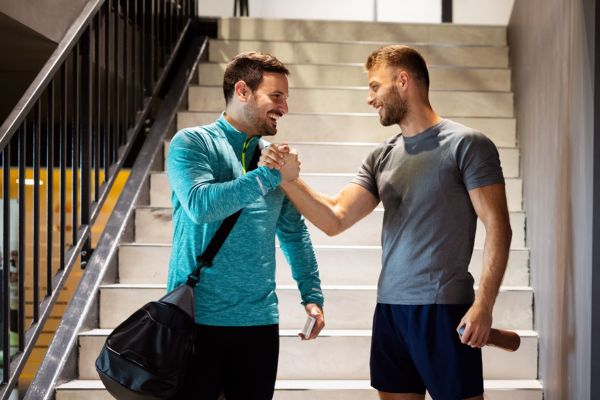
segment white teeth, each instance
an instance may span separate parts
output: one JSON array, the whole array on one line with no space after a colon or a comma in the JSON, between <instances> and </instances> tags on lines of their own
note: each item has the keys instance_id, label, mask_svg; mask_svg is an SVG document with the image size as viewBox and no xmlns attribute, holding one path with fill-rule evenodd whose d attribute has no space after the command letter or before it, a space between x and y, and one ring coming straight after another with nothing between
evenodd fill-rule
<instances>
[{"instance_id":1,"label":"white teeth","mask_svg":"<svg viewBox=\"0 0 600 400\"><path fill-rule=\"evenodd\" d=\"M277 121L281 116L277 114L268 114L269 118L270 118L275 121Z\"/></svg>"}]
</instances>

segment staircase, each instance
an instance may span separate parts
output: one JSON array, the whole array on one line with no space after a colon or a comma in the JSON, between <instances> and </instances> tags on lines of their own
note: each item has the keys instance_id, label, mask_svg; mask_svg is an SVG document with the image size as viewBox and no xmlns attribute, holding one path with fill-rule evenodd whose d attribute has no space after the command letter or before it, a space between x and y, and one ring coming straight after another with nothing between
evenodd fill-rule
<instances>
[{"instance_id":1,"label":"staircase","mask_svg":"<svg viewBox=\"0 0 600 400\"><path fill-rule=\"evenodd\" d=\"M529 284L529 252L525 245L525 216L522 210L522 183L520 174L505 28L444 25L405 25L343 22L224 19L220 21L218 39L211 40L208 62L199 66L199 85L189 88L189 108L178 115L177 129L214 122L224 107L221 85L225 63L240 51L258 50L272 53L290 67L290 114L279 120L279 134L272 141L289 143L298 150L302 161L302 178L319 191L334 194L355 176L366 154L378 143L397 133L398 127L382 127L373 111L367 104L366 74L362 72L362 64L370 52L381 45L392 42L410 44L421 51L429 64L431 77L431 101L437 113L485 132L498 146L507 184L508 202L513 233L509 264L494 312L494 327L518 330L522 338L521 348L514 354L487 347L483 350L486 399L541 400L543 396L538 376L538 335L533 330L533 292ZM383 211L380 206L377 210L342 235L330 238L309 224L320 268L326 304L326 328L316 341L302 342L296 336L306 319L297 289L281 252L277 253L277 277L281 319L281 347L276 400L359 400L377 399L377 393L369 387L369 355L372 315L376 299L376 285L380 267L380 233ZM172 231L169 184L165 172L157 171L150 177L150 204L135 209L135 242L121 245L119 252L119 281L100 287L99 329L80 333L79 379L57 387L56 400L89 399L111 399L96 376L94 361L107 334L139 306L164 294ZM479 225L470 269L477 283L480 278L484 229Z\"/></svg>"}]
</instances>

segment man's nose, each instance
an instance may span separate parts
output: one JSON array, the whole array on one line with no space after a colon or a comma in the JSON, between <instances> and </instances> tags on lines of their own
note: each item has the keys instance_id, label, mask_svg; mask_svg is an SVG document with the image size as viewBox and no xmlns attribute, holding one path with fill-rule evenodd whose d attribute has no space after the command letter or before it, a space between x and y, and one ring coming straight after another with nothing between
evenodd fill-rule
<instances>
[{"instance_id":1,"label":"man's nose","mask_svg":"<svg viewBox=\"0 0 600 400\"><path fill-rule=\"evenodd\" d=\"M370 94L369 94L366 99L368 105L372 105L372 104L374 101L374 97Z\"/></svg>"},{"instance_id":2,"label":"man's nose","mask_svg":"<svg viewBox=\"0 0 600 400\"><path fill-rule=\"evenodd\" d=\"M288 112L288 105L287 100L285 100L281 103L280 107L280 111L285 114L289 113Z\"/></svg>"}]
</instances>

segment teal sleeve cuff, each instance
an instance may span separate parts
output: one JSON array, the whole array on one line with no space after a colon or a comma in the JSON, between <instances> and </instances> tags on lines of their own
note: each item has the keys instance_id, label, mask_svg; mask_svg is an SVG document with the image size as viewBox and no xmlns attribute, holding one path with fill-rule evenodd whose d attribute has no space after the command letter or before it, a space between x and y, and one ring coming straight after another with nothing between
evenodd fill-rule
<instances>
[{"instance_id":1,"label":"teal sleeve cuff","mask_svg":"<svg viewBox=\"0 0 600 400\"><path fill-rule=\"evenodd\" d=\"M271 169L265 166L262 166L251 172L256 172L258 182L260 187L262 185L261 191L263 191L263 195L269 191L274 189L278 187L281 182L281 175L279 171L275 169Z\"/></svg>"}]
</instances>

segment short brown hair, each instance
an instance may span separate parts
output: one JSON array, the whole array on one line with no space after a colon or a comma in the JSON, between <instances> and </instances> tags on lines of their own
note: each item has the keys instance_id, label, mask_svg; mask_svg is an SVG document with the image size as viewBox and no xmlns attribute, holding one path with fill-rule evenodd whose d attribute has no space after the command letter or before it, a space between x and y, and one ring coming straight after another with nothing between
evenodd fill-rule
<instances>
[{"instance_id":1,"label":"short brown hair","mask_svg":"<svg viewBox=\"0 0 600 400\"><path fill-rule=\"evenodd\" d=\"M418 80L424 84L426 89L429 89L430 80L427 65L422 55L416 50L410 47L402 45L389 45L375 50L368 58L365 64L365 69L368 71L381 65L399 68L405 68Z\"/></svg>"},{"instance_id":2,"label":"short brown hair","mask_svg":"<svg viewBox=\"0 0 600 400\"><path fill-rule=\"evenodd\" d=\"M236 55L227 65L224 73L223 90L226 103L229 103L233 95L235 84L241 80L245 82L252 91L256 90L262 81L264 72L279 73L289 75L289 71L282 62L273 56L265 53L257 52L246 52Z\"/></svg>"}]
</instances>

